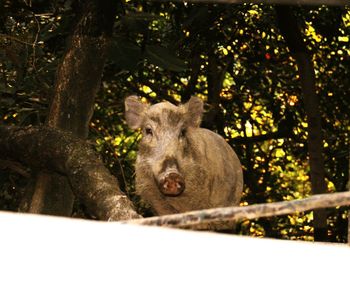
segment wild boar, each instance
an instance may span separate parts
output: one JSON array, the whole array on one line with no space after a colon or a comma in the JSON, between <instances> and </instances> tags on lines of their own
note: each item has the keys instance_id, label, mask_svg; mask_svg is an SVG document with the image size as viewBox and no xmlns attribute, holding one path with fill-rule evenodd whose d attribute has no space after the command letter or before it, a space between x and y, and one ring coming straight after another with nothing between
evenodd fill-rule
<instances>
[{"instance_id":1,"label":"wild boar","mask_svg":"<svg viewBox=\"0 0 350 285\"><path fill-rule=\"evenodd\" d=\"M130 96L125 99L125 116L128 126L133 129L142 128L142 138L139 144L136 166L136 191L146 203L150 205L155 214L162 215L209 208L230 206L239 204L242 192L243 184L242 168L239 159L233 150L223 138L210 130L199 127L201 122L203 111L203 103L198 97L193 97L185 104L176 106L168 102L164 102L149 106L143 103L135 96Z\"/></svg>"}]
</instances>

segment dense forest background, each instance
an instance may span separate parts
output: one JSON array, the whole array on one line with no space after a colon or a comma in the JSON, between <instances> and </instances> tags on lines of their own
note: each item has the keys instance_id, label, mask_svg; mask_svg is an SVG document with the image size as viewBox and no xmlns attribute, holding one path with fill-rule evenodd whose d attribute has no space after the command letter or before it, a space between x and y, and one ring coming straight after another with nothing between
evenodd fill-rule
<instances>
[{"instance_id":1,"label":"dense forest background","mask_svg":"<svg viewBox=\"0 0 350 285\"><path fill-rule=\"evenodd\" d=\"M145 102L155 103L164 100L176 103L186 102L192 95L204 99L206 111L202 126L214 130L223 136L238 154L244 169L245 187L241 205L298 199L312 195L308 146L309 125L304 91L316 94L318 105L311 105L317 110L322 128L315 132L321 135L322 143L317 145L322 150L324 161L320 165L324 172L326 192L345 192L349 172L350 60L350 9L346 7L281 7L252 4L237 5L174 3L135 1L116 2L107 7L94 1L34 1L2 1L0 15L0 110L1 124L25 127L47 125L68 130L82 138L86 138L84 123L88 128L88 142L100 155L106 167L117 177L121 188L137 206L139 200L134 194L134 165L140 133L132 131L126 126L123 115L125 97L134 94L142 97ZM8 160L0 160L0 209L12 211L27 210L24 202L31 199L38 171ZM314 240L313 212L292 215L244 221L238 227L239 233L247 235L309 240ZM94 111L84 116L82 124L63 128L59 120L51 120L53 95L70 88L72 94L89 94ZM347 208L327 209L327 240L345 242L347 231ZM306 54L314 71L306 75L314 88L311 92L303 83L302 62L300 54ZM89 208L76 198L67 215L90 217ZM63 70L69 54L78 46L89 51L75 54L70 62L72 83L62 84L68 81ZM77 44L75 36L80 28L79 37L83 38L86 28L90 37L101 38L106 35L106 44L92 42ZM65 108L85 109L82 105L74 106L76 97ZM84 66L79 65L79 58L90 59ZM83 21L87 15L97 21Z\"/></svg>"}]
</instances>

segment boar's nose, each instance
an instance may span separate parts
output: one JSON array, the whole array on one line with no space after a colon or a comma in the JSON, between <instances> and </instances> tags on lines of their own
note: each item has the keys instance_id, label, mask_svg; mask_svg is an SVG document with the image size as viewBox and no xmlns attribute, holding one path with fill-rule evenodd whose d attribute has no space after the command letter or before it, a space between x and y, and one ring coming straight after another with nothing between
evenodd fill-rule
<instances>
[{"instance_id":1,"label":"boar's nose","mask_svg":"<svg viewBox=\"0 0 350 285\"><path fill-rule=\"evenodd\" d=\"M159 182L160 190L164 195L173 197L178 196L184 191L185 187L185 183L183 178L180 174L173 172L171 172L162 178Z\"/></svg>"}]
</instances>

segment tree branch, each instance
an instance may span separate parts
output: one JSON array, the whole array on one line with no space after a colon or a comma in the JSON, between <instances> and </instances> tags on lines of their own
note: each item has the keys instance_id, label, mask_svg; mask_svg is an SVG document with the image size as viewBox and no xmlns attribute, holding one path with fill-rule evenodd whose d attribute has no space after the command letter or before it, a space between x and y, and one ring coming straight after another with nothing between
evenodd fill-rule
<instances>
[{"instance_id":1,"label":"tree branch","mask_svg":"<svg viewBox=\"0 0 350 285\"><path fill-rule=\"evenodd\" d=\"M349 4L349 0L247 0L194 0L174 0L172 1L171 2L175 2L198 3L211 3L234 4L256 3L256 4L260 3L272 5L272 4L293 5L321 5L340 6ZM170 2L169 0L152 0L150 1L157 2Z\"/></svg>"},{"instance_id":2,"label":"tree branch","mask_svg":"<svg viewBox=\"0 0 350 285\"><path fill-rule=\"evenodd\" d=\"M295 15L290 7L286 6L277 6L275 9L279 28L297 64L300 80L302 100L304 104L308 126L307 127L307 141L309 158L311 186L313 194L323 194L327 192L327 187L325 179L325 171L323 149L322 124L319 97L316 90L316 82L314 66L312 59L312 55L309 53ZM320 210L314 212L314 236L316 241L327 240L327 216L326 211Z\"/></svg>"},{"instance_id":3,"label":"tree branch","mask_svg":"<svg viewBox=\"0 0 350 285\"><path fill-rule=\"evenodd\" d=\"M10 159L15 160L41 170L47 170L62 174L67 177L75 195L79 197L93 215L102 220L120 220L140 217L133 208L132 204L125 195L121 192L116 178L109 173L95 153L84 141L65 132L47 127L24 127L26 128L0 126L0 159Z\"/></svg>"},{"instance_id":4,"label":"tree branch","mask_svg":"<svg viewBox=\"0 0 350 285\"><path fill-rule=\"evenodd\" d=\"M17 173L26 178L30 178L30 174L20 163L13 161L8 160L4 160L0 159L0 169L8 169L13 171Z\"/></svg>"},{"instance_id":5,"label":"tree branch","mask_svg":"<svg viewBox=\"0 0 350 285\"><path fill-rule=\"evenodd\" d=\"M5 34L0 34L0 38L6 39L18 42L24 44L24 45L35 46L36 42L34 41L33 43L21 40L20 38L13 36Z\"/></svg>"},{"instance_id":6,"label":"tree branch","mask_svg":"<svg viewBox=\"0 0 350 285\"><path fill-rule=\"evenodd\" d=\"M294 133L293 135L292 130L277 130L277 131L266 134L253 136L251 137L236 137L230 140L234 143L237 144L248 144L266 141L267 140L285 138L292 138L294 137Z\"/></svg>"},{"instance_id":7,"label":"tree branch","mask_svg":"<svg viewBox=\"0 0 350 285\"><path fill-rule=\"evenodd\" d=\"M350 192L343 192L341 193L337 193L317 195L311 196L313 197L298 200L269 203L259 204L242 207L230 207L193 211L181 214L177 214L154 217L137 220L124 221L124 223L138 224L143 225L151 225L175 227L181 227L203 224L211 222L227 220L236 221L247 219L254 219L274 216L291 214L297 212L302 212L316 209L350 205Z\"/></svg>"}]
</instances>

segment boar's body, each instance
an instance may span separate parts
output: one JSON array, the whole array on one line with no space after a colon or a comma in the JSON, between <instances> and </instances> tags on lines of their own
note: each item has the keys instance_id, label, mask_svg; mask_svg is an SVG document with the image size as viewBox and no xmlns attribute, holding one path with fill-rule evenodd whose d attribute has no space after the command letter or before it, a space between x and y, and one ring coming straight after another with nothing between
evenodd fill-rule
<instances>
[{"instance_id":1,"label":"boar's body","mask_svg":"<svg viewBox=\"0 0 350 285\"><path fill-rule=\"evenodd\" d=\"M156 214L161 215L217 207L238 205L242 194L243 181L241 164L236 154L223 138L210 130L199 128L204 105L201 100L193 96L187 104L178 106L165 102L149 106L139 102L135 96L131 96L126 99L126 119L130 127L134 129L141 127L143 132L143 137L140 143L136 164L136 190L143 200L149 204Z\"/></svg>"}]
</instances>

